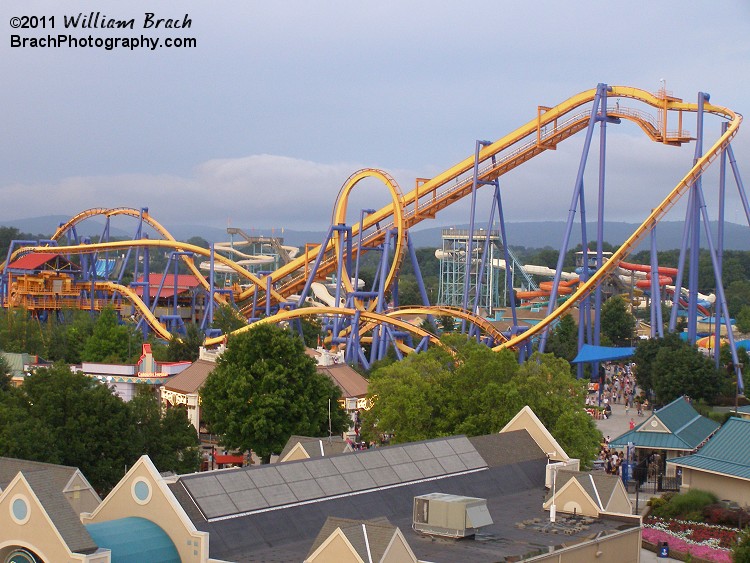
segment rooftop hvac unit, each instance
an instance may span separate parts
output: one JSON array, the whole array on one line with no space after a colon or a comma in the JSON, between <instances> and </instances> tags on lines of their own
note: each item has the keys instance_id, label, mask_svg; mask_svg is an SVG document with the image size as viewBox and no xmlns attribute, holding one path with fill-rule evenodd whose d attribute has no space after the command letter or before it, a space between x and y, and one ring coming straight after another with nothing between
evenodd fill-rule
<instances>
[{"instance_id":1,"label":"rooftop hvac unit","mask_svg":"<svg viewBox=\"0 0 750 563\"><path fill-rule=\"evenodd\" d=\"M465 537L474 535L478 529L484 526L491 525L493 521L488 511L486 499L439 493L433 493L415 497L413 509L413 530L427 534L455 538Z\"/></svg>"}]
</instances>

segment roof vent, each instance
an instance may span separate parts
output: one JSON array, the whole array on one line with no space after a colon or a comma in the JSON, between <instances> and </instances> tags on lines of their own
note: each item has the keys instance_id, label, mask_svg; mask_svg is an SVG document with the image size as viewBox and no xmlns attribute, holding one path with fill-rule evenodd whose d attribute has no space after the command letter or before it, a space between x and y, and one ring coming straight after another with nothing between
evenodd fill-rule
<instances>
[{"instance_id":1,"label":"roof vent","mask_svg":"<svg viewBox=\"0 0 750 563\"><path fill-rule=\"evenodd\" d=\"M486 499L438 493L433 493L415 497L413 508L413 530L426 534L454 538L473 536L479 528L492 524L493 520L488 512Z\"/></svg>"}]
</instances>

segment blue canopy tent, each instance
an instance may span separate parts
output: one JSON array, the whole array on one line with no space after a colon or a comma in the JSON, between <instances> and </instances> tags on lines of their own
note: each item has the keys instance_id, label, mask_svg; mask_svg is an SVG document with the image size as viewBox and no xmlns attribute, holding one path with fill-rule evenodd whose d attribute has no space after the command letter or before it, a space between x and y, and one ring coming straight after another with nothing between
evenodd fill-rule
<instances>
[{"instance_id":1,"label":"blue canopy tent","mask_svg":"<svg viewBox=\"0 0 750 563\"><path fill-rule=\"evenodd\" d=\"M614 347L596 346L588 344L584 344L575 359L571 363L578 363L601 362L624 359L633 356L635 352L635 347Z\"/></svg>"}]
</instances>

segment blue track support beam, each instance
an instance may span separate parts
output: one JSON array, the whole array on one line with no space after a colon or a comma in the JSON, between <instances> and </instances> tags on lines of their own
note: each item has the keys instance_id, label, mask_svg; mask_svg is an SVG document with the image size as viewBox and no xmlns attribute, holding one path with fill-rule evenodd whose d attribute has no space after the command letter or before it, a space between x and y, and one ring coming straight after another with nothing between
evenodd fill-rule
<instances>
[{"instance_id":1,"label":"blue track support beam","mask_svg":"<svg viewBox=\"0 0 750 563\"><path fill-rule=\"evenodd\" d=\"M697 318L698 314L697 303L700 244L700 207L699 203L702 197L702 176L698 176L691 188L697 195L693 200L693 214L691 218L693 225L692 229L689 278L688 291L688 340L689 344L695 344L697 337ZM695 154L693 163L695 164L703 155L704 104L709 98L708 94L699 91L698 97L697 126Z\"/></svg>"},{"instance_id":2,"label":"blue track support beam","mask_svg":"<svg viewBox=\"0 0 750 563\"><path fill-rule=\"evenodd\" d=\"M475 153L473 171L470 211L470 219L467 244L466 249L466 260L464 286L462 300L462 308L469 311L470 281L473 262L473 236L475 224L476 204L476 194L478 186L479 165L480 151L489 142L477 140L475 144ZM462 333L466 332L466 321L462 318L461 327Z\"/></svg>"},{"instance_id":3,"label":"blue track support beam","mask_svg":"<svg viewBox=\"0 0 750 563\"><path fill-rule=\"evenodd\" d=\"M678 261L678 271L675 280L675 284L672 309L670 315L669 332L674 332L676 329L677 316L681 294L684 275L686 252L690 235L691 224L692 202L694 198L694 192L690 189L688 197L688 202L679 256Z\"/></svg>"},{"instance_id":4,"label":"blue track support beam","mask_svg":"<svg viewBox=\"0 0 750 563\"><path fill-rule=\"evenodd\" d=\"M720 159L719 182L719 198L718 221L717 244L717 257L718 271L714 274L719 284L723 281L724 226L725 214L726 170L727 152L725 147L721 152ZM720 344L721 326L718 319L715 324L714 345L714 357L716 370L720 368ZM722 123L721 131L722 135L728 130L728 123ZM717 311L714 307L714 316Z\"/></svg>"},{"instance_id":5,"label":"blue track support beam","mask_svg":"<svg viewBox=\"0 0 750 563\"><path fill-rule=\"evenodd\" d=\"M656 226L654 225L651 230L650 239L651 237L651 333L651 338L658 337L663 339L663 321L661 307L662 300L661 299L660 280L658 270L658 260L656 238Z\"/></svg>"},{"instance_id":6,"label":"blue track support beam","mask_svg":"<svg viewBox=\"0 0 750 563\"><path fill-rule=\"evenodd\" d=\"M699 210L703 218L704 222L705 231L712 263L716 277L716 291L722 319L727 330L727 336L737 379L738 391L744 393L744 385L742 377L741 367L739 362L731 324L731 320L729 316L727 303L722 281L718 276L719 271L717 253L712 238L708 214L703 196L702 189L697 192Z\"/></svg>"},{"instance_id":7,"label":"blue track support beam","mask_svg":"<svg viewBox=\"0 0 750 563\"><path fill-rule=\"evenodd\" d=\"M575 182L565 230L559 255L550 295L547 314L551 315L555 308L565 256L567 252L581 190L584 173L595 125L597 121L597 112L601 102L602 92L606 90L606 85L599 83L592 107L577 175ZM544 330L539 342L539 351L543 353L545 348L549 330Z\"/></svg>"},{"instance_id":8,"label":"blue track support beam","mask_svg":"<svg viewBox=\"0 0 750 563\"><path fill-rule=\"evenodd\" d=\"M407 237L407 248L415 275L418 287L422 301L425 306L430 306L430 301L426 290L416 254L411 238Z\"/></svg>"},{"instance_id":9,"label":"blue track support beam","mask_svg":"<svg viewBox=\"0 0 750 563\"><path fill-rule=\"evenodd\" d=\"M497 205L500 230L503 248L503 255L506 267L505 272L506 291L510 298L511 304L510 304L513 327L518 327L518 320L515 297L513 291L513 277L509 271L511 260L504 216L504 211L498 182L495 186L495 204Z\"/></svg>"}]
</instances>

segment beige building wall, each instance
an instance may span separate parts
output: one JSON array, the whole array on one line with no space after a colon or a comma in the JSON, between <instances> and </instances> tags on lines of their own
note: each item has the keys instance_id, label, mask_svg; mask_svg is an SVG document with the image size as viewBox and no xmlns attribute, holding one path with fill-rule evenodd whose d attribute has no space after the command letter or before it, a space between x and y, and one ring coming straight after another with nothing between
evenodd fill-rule
<instances>
[{"instance_id":1,"label":"beige building wall","mask_svg":"<svg viewBox=\"0 0 750 563\"><path fill-rule=\"evenodd\" d=\"M357 554L353 547L346 539L339 528L312 554L310 558L306 559L304 563L365 563Z\"/></svg>"},{"instance_id":2,"label":"beige building wall","mask_svg":"<svg viewBox=\"0 0 750 563\"><path fill-rule=\"evenodd\" d=\"M574 513L595 518L599 516L599 510L594 501L584 491L575 479L570 479L562 488L556 491L554 498L554 502L557 511L572 514ZM543 504L545 509L549 510L553 499L551 498Z\"/></svg>"},{"instance_id":3,"label":"beige building wall","mask_svg":"<svg viewBox=\"0 0 750 563\"><path fill-rule=\"evenodd\" d=\"M184 406L189 421L195 428L198 433L200 430L200 396L196 393L184 394L162 387L161 390L161 399L164 407L168 403L174 407Z\"/></svg>"},{"instance_id":4,"label":"beige building wall","mask_svg":"<svg viewBox=\"0 0 750 563\"><path fill-rule=\"evenodd\" d=\"M310 459L310 457L307 453L303 446L298 442L289 452L283 459L279 460L279 462L285 462L301 460Z\"/></svg>"},{"instance_id":5,"label":"beige building wall","mask_svg":"<svg viewBox=\"0 0 750 563\"><path fill-rule=\"evenodd\" d=\"M682 467L682 491L684 492L690 489L696 489L705 490L713 493L720 499L728 499L736 502L742 506L750 506L750 481L696 470L686 467Z\"/></svg>"},{"instance_id":6,"label":"beige building wall","mask_svg":"<svg viewBox=\"0 0 750 563\"><path fill-rule=\"evenodd\" d=\"M608 563L639 563L641 550L641 527L620 532L565 549L553 554L539 556L526 560L536 563L578 563L596 561L600 561Z\"/></svg>"},{"instance_id":7,"label":"beige building wall","mask_svg":"<svg viewBox=\"0 0 750 563\"><path fill-rule=\"evenodd\" d=\"M602 499L605 504L606 511L611 513L626 514L632 514L633 508L626 491L620 480L609 501Z\"/></svg>"},{"instance_id":8,"label":"beige building wall","mask_svg":"<svg viewBox=\"0 0 750 563\"><path fill-rule=\"evenodd\" d=\"M0 505L0 556L5 557L16 547L22 547L32 551L47 563L85 562L108 563L110 559L109 551L89 558L82 554L76 554L72 553L29 486L23 478L16 477L3 493L3 501ZM11 505L18 497L26 502L28 509L28 518L22 523L17 522L11 515Z\"/></svg>"},{"instance_id":9,"label":"beige building wall","mask_svg":"<svg viewBox=\"0 0 750 563\"><path fill-rule=\"evenodd\" d=\"M549 455L551 461L568 461L570 458L529 407L525 406L500 432L505 432L526 429L531 436L538 445L542 451Z\"/></svg>"},{"instance_id":10,"label":"beige building wall","mask_svg":"<svg viewBox=\"0 0 750 563\"><path fill-rule=\"evenodd\" d=\"M82 515L83 523L101 522L128 517L142 517L159 525L173 541L183 563L203 562L208 560L208 533L197 531L160 476L148 457L143 456L139 460L91 515ZM137 483L146 483L150 494L145 501L137 498Z\"/></svg>"},{"instance_id":11,"label":"beige building wall","mask_svg":"<svg viewBox=\"0 0 750 563\"><path fill-rule=\"evenodd\" d=\"M394 535L390 544L386 550L381 560L381 563L417 563L418 560L409 547L405 539L399 530Z\"/></svg>"},{"instance_id":12,"label":"beige building wall","mask_svg":"<svg viewBox=\"0 0 750 563\"><path fill-rule=\"evenodd\" d=\"M101 502L101 500L85 479L84 479L78 471L73 477L71 481L66 488L64 492L66 498L78 515L84 512L91 512L96 509Z\"/></svg>"}]
</instances>

